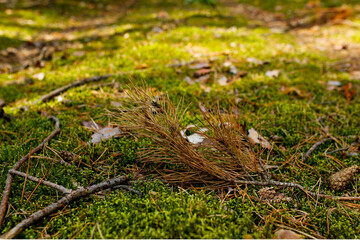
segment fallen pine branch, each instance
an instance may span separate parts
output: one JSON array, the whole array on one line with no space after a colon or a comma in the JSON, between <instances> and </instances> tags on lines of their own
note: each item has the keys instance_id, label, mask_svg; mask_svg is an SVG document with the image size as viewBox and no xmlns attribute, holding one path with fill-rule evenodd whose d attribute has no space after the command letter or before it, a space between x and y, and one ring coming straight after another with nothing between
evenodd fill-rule
<instances>
[{"instance_id":1,"label":"fallen pine branch","mask_svg":"<svg viewBox=\"0 0 360 240\"><path fill-rule=\"evenodd\" d=\"M110 188L127 182L128 178L127 176L119 176L121 177L114 178L104 182L71 192L63 197L58 201L48 206L43 209L36 212L18 224L9 231L1 236L0 238L6 239L13 238L23 231L26 228L30 226L36 222L52 213L57 211L66 205L76 200L89 195L97 192L101 190Z\"/></svg>"},{"instance_id":2,"label":"fallen pine branch","mask_svg":"<svg viewBox=\"0 0 360 240\"><path fill-rule=\"evenodd\" d=\"M1 227L4 221L6 213L8 202L9 196L11 191L11 187L13 180L13 174L9 172L13 170L17 171L26 160L32 155L41 149L49 141L56 135L60 132L59 121L56 117L53 116L47 117L55 121L55 129L48 137L44 139L42 143L41 143L27 154L20 159L9 171L6 181L5 188L0 206L0 227Z\"/></svg>"}]
</instances>

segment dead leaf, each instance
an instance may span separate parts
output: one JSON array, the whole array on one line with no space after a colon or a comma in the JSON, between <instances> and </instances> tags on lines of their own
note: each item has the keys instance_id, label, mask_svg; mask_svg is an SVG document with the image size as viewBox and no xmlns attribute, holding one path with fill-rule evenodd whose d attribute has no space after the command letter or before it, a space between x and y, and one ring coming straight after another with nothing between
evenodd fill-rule
<instances>
[{"instance_id":1,"label":"dead leaf","mask_svg":"<svg viewBox=\"0 0 360 240\"><path fill-rule=\"evenodd\" d=\"M354 96L356 91L354 90L356 89L352 89L352 85L351 83L347 83L347 84L343 86L344 93L345 97L349 103L353 98Z\"/></svg>"},{"instance_id":2,"label":"dead leaf","mask_svg":"<svg viewBox=\"0 0 360 240\"><path fill-rule=\"evenodd\" d=\"M81 57L85 55L85 51L76 51L72 54L76 57Z\"/></svg>"},{"instance_id":3,"label":"dead leaf","mask_svg":"<svg viewBox=\"0 0 360 240\"><path fill-rule=\"evenodd\" d=\"M253 128L252 128L248 130L249 134L248 137L253 144L261 144L262 147L267 149L271 149L272 148L270 143L262 136Z\"/></svg>"},{"instance_id":4,"label":"dead leaf","mask_svg":"<svg viewBox=\"0 0 360 240\"><path fill-rule=\"evenodd\" d=\"M189 66L189 69L197 70L200 69L207 69L211 67L208 63L204 62L198 62L200 63L195 63Z\"/></svg>"},{"instance_id":5,"label":"dead leaf","mask_svg":"<svg viewBox=\"0 0 360 240\"><path fill-rule=\"evenodd\" d=\"M221 86L225 86L228 85L228 80L226 76L221 76L218 80L218 84Z\"/></svg>"},{"instance_id":6,"label":"dead leaf","mask_svg":"<svg viewBox=\"0 0 360 240\"><path fill-rule=\"evenodd\" d=\"M341 86L342 84L341 82L337 81L328 81L327 86L327 90L331 91Z\"/></svg>"},{"instance_id":7,"label":"dead leaf","mask_svg":"<svg viewBox=\"0 0 360 240\"><path fill-rule=\"evenodd\" d=\"M103 140L107 140L110 139L115 136L120 134L121 132L119 128L117 127L113 127L109 126L101 129L95 133L91 136L92 138L90 142L95 144L99 143Z\"/></svg>"},{"instance_id":8,"label":"dead leaf","mask_svg":"<svg viewBox=\"0 0 360 240\"><path fill-rule=\"evenodd\" d=\"M273 78L278 78L280 71L281 70L270 70L266 72L265 75L265 76Z\"/></svg>"},{"instance_id":9,"label":"dead leaf","mask_svg":"<svg viewBox=\"0 0 360 240\"><path fill-rule=\"evenodd\" d=\"M197 70L194 74L194 77L197 77L195 78L210 74L212 71L213 70L206 68L201 69Z\"/></svg>"},{"instance_id":10,"label":"dead leaf","mask_svg":"<svg viewBox=\"0 0 360 240\"><path fill-rule=\"evenodd\" d=\"M280 229L275 232L275 235L278 240L279 239L301 239L304 238L300 235L290 230Z\"/></svg>"},{"instance_id":11,"label":"dead leaf","mask_svg":"<svg viewBox=\"0 0 360 240\"><path fill-rule=\"evenodd\" d=\"M137 69L143 69L148 68L149 65L147 64L140 64L134 67Z\"/></svg>"},{"instance_id":12,"label":"dead leaf","mask_svg":"<svg viewBox=\"0 0 360 240\"><path fill-rule=\"evenodd\" d=\"M295 94L300 97L305 97L305 93L298 89L299 88L293 87L289 87L283 86L281 89L281 91L285 93L286 94Z\"/></svg>"},{"instance_id":13,"label":"dead leaf","mask_svg":"<svg viewBox=\"0 0 360 240\"><path fill-rule=\"evenodd\" d=\"M40 73L34 74L32 77L32 78L40 81L44 80L45 76L45 73L41 72Z\"/></svg>"},{"instance_id":14,"label":"dead leaf","mask_svg":"<svg viewBox=\"0 0 360 240\"><path fill-rule=\"evenodd\" d=\"M184 79L184 81L185 81L190 85L194 85L195 81L194 81L188 76L187 75Z\"/></svg>"}]
</instances>

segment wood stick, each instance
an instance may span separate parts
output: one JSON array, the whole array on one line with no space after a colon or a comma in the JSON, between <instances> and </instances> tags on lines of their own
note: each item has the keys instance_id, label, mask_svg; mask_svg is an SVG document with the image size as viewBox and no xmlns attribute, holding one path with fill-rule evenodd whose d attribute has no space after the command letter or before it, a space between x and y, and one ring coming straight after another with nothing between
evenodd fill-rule
<instances>
[{"instance_id":1,"label":"wood stick","mask_svg":"<svg viewBox=\"0 0 360 240\"><path fill-rule=\"evenodd\" d=\"M25 178L26 176L28 180L35 182L40 183L44 185L48 186L60 191L64 194L68 194L72 192L72 190L64 187L60 185L44 180L38 178L30 175L25 175L27 174L16 170L9 169L9 173L17 175Z\"/></svg>"},{"instance_id":2,"label":"wood stick","mask_svg":"<svg viewBox=\"0 0 360 240\"><path fill-rule=\"evenodd\" d=\"M96 82L112 77L125 75L132 74L139 72L140 72L159 69L163 67L164 68L172 68L185 66L196 62L199 60L193 60L191 61L178 63L174 64L170 64L158 67L147 68L143 69L138 69L130 71L111 74L107 74L103 75L95 76L78 80L64 86L56 89L49 93L42 96L33 102L32 105L35 105L41 102L45 102L50 100L62 93L74 87L75 87L87 84L87 83Z\"/></svg>"},{"instance_id":3,"label":"wood stick","mask_svg":"<svg viewBox=\"0 0 360 240\"><path fill-rule=\"evenodd\" d=\"M322 144L328 141L333 140L335 139L329 138L324 138L320 140L313 145L305 154L302 159L303 161L310 156L313 151Z\"/></svg>"},{"instance_id":4,"label":"wood stick","mask_svg":"<svg viewBox=\"0 0 360 240\"><path fill-rule=\"evenodd\" d=\"M55 122L55 129L48 137L44 139L42 143L40 144L30 152L21 158L9 171L12 170L18 170L25 161L32 155L38 151L49 141L57 134L60 132L59 121L56 117L52 116L48 117L49 118L54 120ZM0 227L2 226L6 213L9 196L11 191L11 187L13 180L13 176L14 175L9 172L7 178L3 195L2 200L0 206Z\"/></svg>"},{"instance_id":5,"label":"wood stick","mask_svg":"<svg viewBox=\"0 0 360 240\"><path fill-rule=\"evenodd\" d=\"M101 190L110 188L124 183L128 180L128 176L119 176L121 177L114 178L110 180L81 189L74 191L67 195L63 197L58 201L49 205L43 209L36 212L18 224L9 231L1 236L0 238L6 239L13 238L16 236L26 228L30 226L36 222L52 213L53 213L60 209L66 205L76 200L89 195L97 192Z\"/></svg>"}]
</instances>

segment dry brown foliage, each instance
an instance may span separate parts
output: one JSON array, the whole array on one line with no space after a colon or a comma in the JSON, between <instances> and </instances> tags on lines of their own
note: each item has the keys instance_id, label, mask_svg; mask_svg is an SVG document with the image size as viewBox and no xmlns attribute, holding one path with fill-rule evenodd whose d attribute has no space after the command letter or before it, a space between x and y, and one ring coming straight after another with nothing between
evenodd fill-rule
<instances>
[{"instance_id":1,"label":"dry brown foliage","mask_svg":"<svg viewBox=\"0 0 360 240\"><path fill-rule=\"evenodd\" d=\"M151 143L145 148L139 150L139 157L140 161L157 165L152 171L168 182L191 186L202 184L215 188L226 186L239 180L253 180L257 177L262 165L259 159L247 140L246 131L243 126L238 123L238 115L231 113L222 113L218 110L208 111L201 106L199 110L203 115L202 127L191 128L193 132L205 138L199 145L189 142L185 135L185 127L181 125L181 120L186 113L182 101L176 107L166 95L158 96L149 88L134 88L128 92L128 101L115 112L111 112L116 124L123 131L139 138L149 138ZM204 127L207 131L203 132Z\"/></svg>"}]
</instances>

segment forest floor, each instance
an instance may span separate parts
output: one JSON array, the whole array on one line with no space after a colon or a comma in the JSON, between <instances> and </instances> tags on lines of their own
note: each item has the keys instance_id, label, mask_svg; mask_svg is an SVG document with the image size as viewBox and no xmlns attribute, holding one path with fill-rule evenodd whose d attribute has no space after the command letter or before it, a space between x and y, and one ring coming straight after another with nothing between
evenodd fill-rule
<instances>
[{"instance_id":1,"label":"forest floor","mask_svg":"<svg viewBox=\"0 0 360 240\"><path fill-rule=\"evenodd\" d=\"M202 114L198 110L199 103L216 105L223 110L236 105L247 131L253 128L272 146L262 150L260 145L255 146L272 167L272 178L280 181L299 183L308 189L336 196L358 196L359 180L352 182L344 189L335 192L328 185L328 177L346 167L359 165L360 105L360 6L356 1L324 0L318 6L316 2L279 0L273 1L219 0L217 5L186 4L182 1L131 0L125 1L58 1L24 1L29 5L12 6L0 5L0 104L4 112L0 118L0 177L1 195L10 168L22 157L44 140L54 129L54 123L46 118L46 114L56 116L60 122L61 133L53 138L47 145L22 165L21 171L72 189L84 187L124 174L138 176L145 164L137 156L138 149L145 146L143 140L122 135L97 143L92 137L94 123L104 127L114 120L107 114L123 104L129 83L141 87L144 83L160 95L167 94L174 103L190 104L189 111L182 120L182 125L198 124ZM27 228L17 237L26 238L266 238L279 237L279 230L289 230L306 238L358 238L360 234L360 204L355 201L341 201L312 197L296 188L275 187L277 194L283 194L292 200L283 202L259 201L261 186L243 185L218 191L210 191L206 188L171 185L158 181L150 181L147 175L145 180L134 184L133 188L143 193L142 198L124 189L109 191L76 201ZM61 198L61 194L55 190L15 176L5 221L0 232L4 233L34 212ZM71 88L45 102L35 100L53 90L80 79L112 73L108 78ZM59 159L65 160L64 150L77 156L70 166L59 165ZM314 144L326 138L308 157L302 157Z\"/></svg>"}]
</instances>

